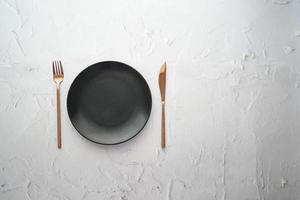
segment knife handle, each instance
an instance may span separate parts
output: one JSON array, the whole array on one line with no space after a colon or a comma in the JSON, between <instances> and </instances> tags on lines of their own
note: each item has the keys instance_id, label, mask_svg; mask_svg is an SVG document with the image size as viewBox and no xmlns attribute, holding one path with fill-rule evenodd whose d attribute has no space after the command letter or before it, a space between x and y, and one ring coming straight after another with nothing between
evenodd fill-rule
<instances>
[{"instance_id":1,"label":"knife handle","mask_svg":"<svg viewBox=\"0 0 300 200\"><path fill-rule=\"evenodd\" d=\"M161 148L165 148L166 144L166 136L165 121L165 102L162 102L162 116L161 121L162 119L161 124Z\"/></svg>"}]
</instances>

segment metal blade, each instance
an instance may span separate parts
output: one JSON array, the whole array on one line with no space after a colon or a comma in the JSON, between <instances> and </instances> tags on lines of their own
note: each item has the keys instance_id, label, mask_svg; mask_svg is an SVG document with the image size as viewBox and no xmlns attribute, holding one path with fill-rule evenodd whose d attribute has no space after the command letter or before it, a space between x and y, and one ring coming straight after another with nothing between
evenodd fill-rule
<instances>
[{"instance_id":1,"label":"metal blade","mask_svg":"<svg viewBox=\"0 0 300 200\"><path fill-rule=\"evenodd\" d=\"M161 95L161 101L165 102L163 101L165 101L166 85L166 61L161 67L160 73L159 76L159 84Z\"/></svg>"}]
</instances>

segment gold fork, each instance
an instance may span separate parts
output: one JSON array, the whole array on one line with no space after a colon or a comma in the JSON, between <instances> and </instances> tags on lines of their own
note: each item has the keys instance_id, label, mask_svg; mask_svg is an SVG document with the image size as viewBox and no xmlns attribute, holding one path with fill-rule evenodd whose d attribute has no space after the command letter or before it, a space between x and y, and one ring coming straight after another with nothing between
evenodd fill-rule
<instances>
[{"instance_id":1,"label":"gold fork","mask_svg":"<svg viewBox=\"0 0 300 200\"><path fill-rule=\"evenodd\" d=\"M61 61L54 61L52 62L53 72L53 79L56 84L56 91L57 109L57 143L59 150L62 146L61 137L61 113L60 96L60 86L64 78L64 74L62 66Z\"/></svg>"}]
</instances>

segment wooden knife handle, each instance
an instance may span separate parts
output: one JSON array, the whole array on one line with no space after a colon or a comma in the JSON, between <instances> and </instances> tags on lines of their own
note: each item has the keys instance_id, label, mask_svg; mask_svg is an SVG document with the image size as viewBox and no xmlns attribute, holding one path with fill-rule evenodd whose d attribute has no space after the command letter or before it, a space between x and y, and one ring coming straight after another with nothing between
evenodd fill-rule
<instances>
[{"instance_id":1,"label":"wooden knife handle","mask_svg":"<svg viewBox=\"0 0 300 200\"><path fill-rule=\"evenodd\" d=\"M162 116L161 121L162 119L161 124L161 147L164 148L165 148L166 144L166 136L165 121L165 104L166 103L162 102Z\"/></svg>"}]
</instances>

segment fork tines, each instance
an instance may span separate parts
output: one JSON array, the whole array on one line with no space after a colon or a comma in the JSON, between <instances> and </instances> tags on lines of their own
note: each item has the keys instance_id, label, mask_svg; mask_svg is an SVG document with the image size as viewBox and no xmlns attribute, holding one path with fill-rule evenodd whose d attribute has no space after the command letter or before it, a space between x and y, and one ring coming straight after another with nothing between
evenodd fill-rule
<instances>
[{"instance_id":1,"label":"fork tines","mask_svg":"<svg viewBox=\"0 0 300 200\"><path fill-rule=\"evenodd\" d=\"M52 62L53 72L53 76L63 76L64 74L62 66L61 61L54 61Z\"/></svg>"}]
</instances>

